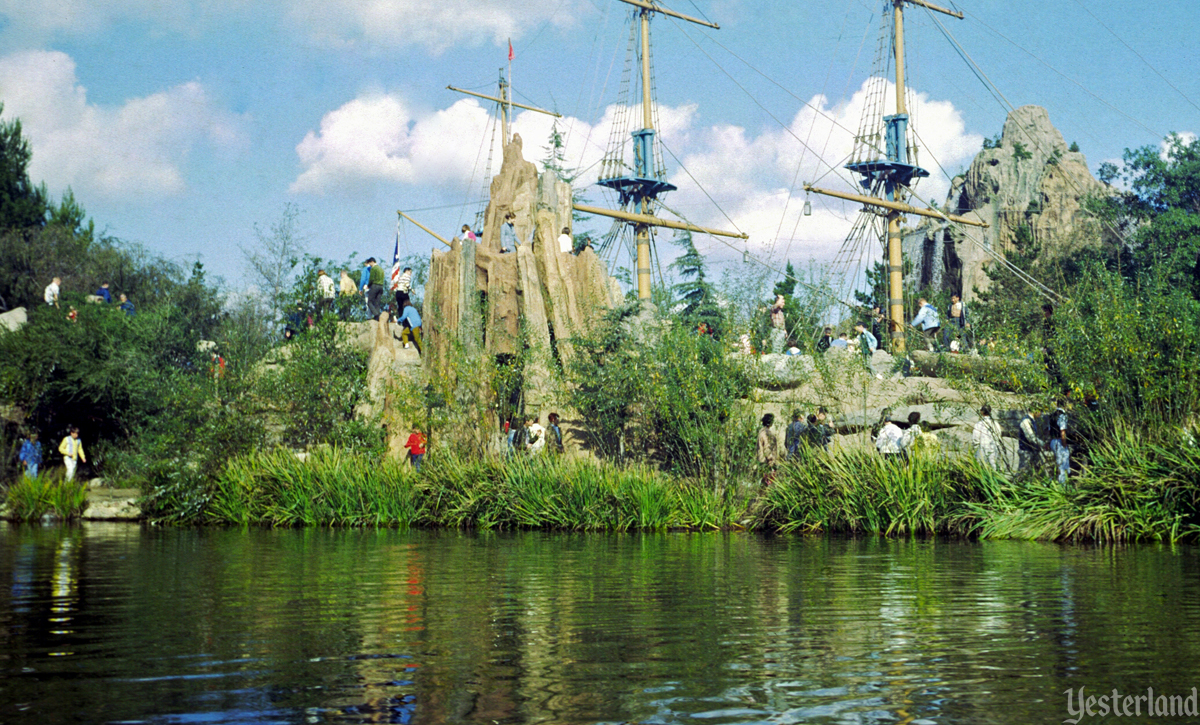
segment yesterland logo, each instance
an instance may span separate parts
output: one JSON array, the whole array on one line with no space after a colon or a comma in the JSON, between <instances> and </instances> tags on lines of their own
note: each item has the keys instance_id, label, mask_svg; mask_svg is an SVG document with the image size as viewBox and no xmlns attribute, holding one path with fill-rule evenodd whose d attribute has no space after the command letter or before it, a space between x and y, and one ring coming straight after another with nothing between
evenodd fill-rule
<instances>
[{"instance_id":1,"label":"yesterland logo","mask_svg":"<svg viewBox=\"0 0 1200 725\"><path fill-rule=\"evenodd\" d=\"M1116 689L1101 695L1085 695L1085 687L1081 686L1077 692L1070 688L1063 692L1067 695L1067 711L1071 717L1062 721L1071 725L1077 725L1088 717L1129 717L1198 716L1197 688L1193 687L1189 696L1155 694L1153 688L1147 688L1146 694L1132 695L1123 695Z\"/></svg>"}]
</instances>

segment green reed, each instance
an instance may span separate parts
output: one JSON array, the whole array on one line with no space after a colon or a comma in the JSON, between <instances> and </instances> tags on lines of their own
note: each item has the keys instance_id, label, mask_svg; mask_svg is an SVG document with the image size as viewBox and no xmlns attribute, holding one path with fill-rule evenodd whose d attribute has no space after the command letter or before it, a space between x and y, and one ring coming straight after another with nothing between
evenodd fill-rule
<instances>
[{"instance_id":1,"label":"green reed","mask_svg":"<svg viewBox=\"0 0 1200 725\"><path fill-rule=\"evenodd\" d=\"M34 478L23 476L10 486L6 493L6 502L8 509L8 516L14 521L37 521L47 514L51 514L56 518L63 520L77 519L87 507L87 487L82 481L66 481L59 477L43 475Z\"/></svg>"}]
</instances>

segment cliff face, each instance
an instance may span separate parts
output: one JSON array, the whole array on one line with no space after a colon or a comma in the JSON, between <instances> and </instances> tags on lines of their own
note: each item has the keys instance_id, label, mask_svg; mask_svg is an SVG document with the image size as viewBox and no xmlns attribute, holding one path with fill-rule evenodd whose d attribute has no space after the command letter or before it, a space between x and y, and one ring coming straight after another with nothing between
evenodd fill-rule
<instances>
[{"instance_id":1,"label":"cliff face","mask_svg":"<svg viewBox=\"0 0 1200 725\"><path fill-rule=\"evenodd\" d=\"M573 354L567 340L588 329L603 309L616 304L624 297L617 281L609 276L603 262L589 249L578 255L560 252L557 240L562 229L572 227L571 187L550 173L539 175L535 165L523 159L521 138L516 136L505 148L503 164L492 184L483 237L478 243L455 240L450 250L434 250L426 292L425 328L429 350L426 368L442 375L450 374L452 357L511 355L526 349L525 388L526 409L543 419L555 402L551 399L549 374L555 355L565 365ZM514 227L519 243L515 253L500 254L501 225L508 212L515 214Z\"/></svg>"},{"instance_id":2,"label":"cliff face","mask_svg":"<svg viewBox=\"0 0 1200 725\"><path fill-rule=\"evenodd\" d=\"M1106 187L1092 176L1082 153L1070 151L1060 132L1051 125L1047 110L1037 106L1022 106L1008 115L997 147L984 149L975 158L965 175L954 178L943 209L963 216L974 215L990 225L985 229L944 225L932 219L905 234L903 251L914 267L905 284L910 290L926 285L960 294L969 302L975 298L975 290L986 290L989 282L984 270L990 259L983 246L1001 253L1011 249L1019 227L1027 226L1046 254L1061 255L1076 247L1099 245L1103 240L1101 226L1081 209L1084 198L1105 193Z\"/></svg>"}]
</instances>

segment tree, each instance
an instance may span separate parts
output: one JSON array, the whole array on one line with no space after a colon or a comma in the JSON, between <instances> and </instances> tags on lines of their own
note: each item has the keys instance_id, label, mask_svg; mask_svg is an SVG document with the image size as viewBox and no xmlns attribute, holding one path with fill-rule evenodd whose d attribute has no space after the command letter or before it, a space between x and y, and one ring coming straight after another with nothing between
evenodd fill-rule
<instances>
[{"instance_id":1,"label":"tree","mask_svg":"<svg viewBox=\"0 0 1200 725\"><path fill-rule=\"evenodd\" d=\"M35 186L28 177L27 168L32 155L28 142L23 135L20 119L13 119L8 121L0 121L0 230L40 227L45 223L46 211L46 193L44 187ZM0 102L0 114L4 105Z\"/></svg>"},{"instance_id":2,"label":"tree","mask_svg":"<svg viewBox=\"0 0 1200 725\"><path fill-rule=\"evenodd\" d=\"M677 236L673 243L683 248L683 253L671 265L672 269L678 271L683 281L673 286L672 291L684 305L678 314L692 328L704 322L714 336L719 337L724 328L724 317L717 303L715 290L707 280L703 258L695 247L690 231L685 231Z\"/></svg>"},{"instance_id":3,"label":"tree","mask_svg":"<svg viewBox=\"0 0 1200 725\"><path fill-rule=\"evenodd\" d=\"M255 223L254 230L257 244L241 248L252 278L262 285L262 292L273 309L278 312L287 306L296 268L302 261L307 241L299 227L299 207L288 201L279 220L266 232Z\"/></svg>"}]
</instances>

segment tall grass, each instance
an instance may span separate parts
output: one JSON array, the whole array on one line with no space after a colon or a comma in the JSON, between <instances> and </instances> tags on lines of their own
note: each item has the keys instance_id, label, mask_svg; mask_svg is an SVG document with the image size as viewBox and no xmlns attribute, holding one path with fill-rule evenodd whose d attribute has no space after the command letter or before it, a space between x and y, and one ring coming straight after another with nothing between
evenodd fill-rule
<instances>
[{"instance_id":1,"label":"tall grass","mask_svg":"<svg viewBox=\"0 0 1200 725\"><path fill-rule=\"evenodd\" d=\"M66 481L59 477L43 475L34 478L23 476L8 488L6 496L9 517L16 521L37 521L47 514L51 514L56 518L63 520L77 519L87 507L87 487L82 481Z\"/></svg>"}]
</instances>

